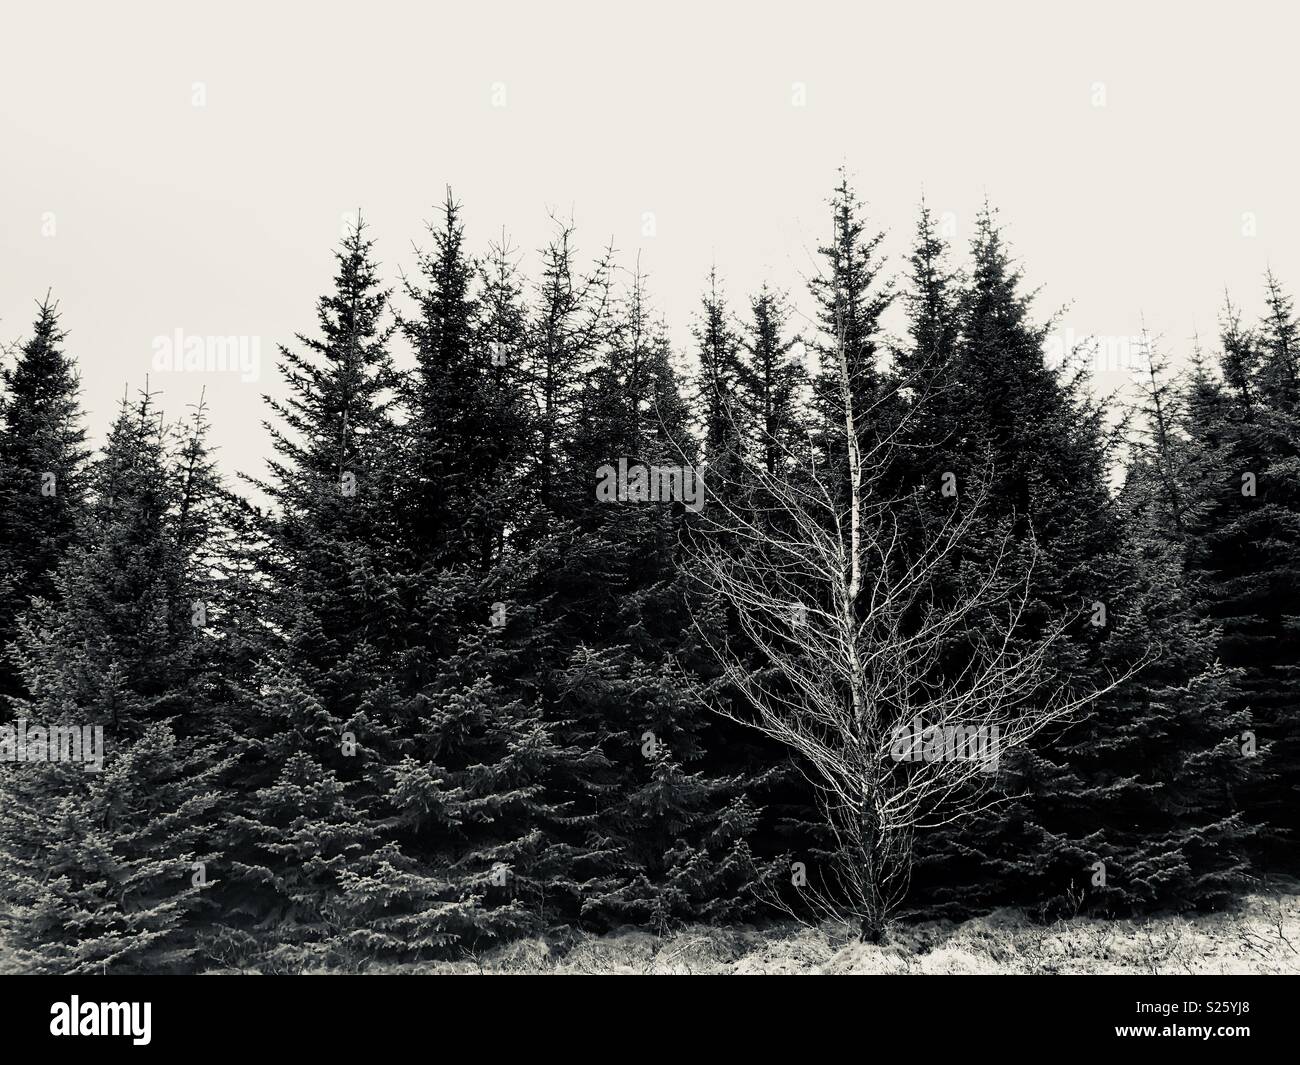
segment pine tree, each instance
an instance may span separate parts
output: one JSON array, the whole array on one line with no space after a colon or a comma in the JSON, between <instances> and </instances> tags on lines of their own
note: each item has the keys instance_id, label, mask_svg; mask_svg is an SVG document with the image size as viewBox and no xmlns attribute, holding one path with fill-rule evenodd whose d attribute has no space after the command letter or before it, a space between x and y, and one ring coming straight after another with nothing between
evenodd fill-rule
<instances>
[{"instance_id":1,"label":"pine tree","mask_svg":"<svg viewBox=\"0 0 1300 1065\"><path fill-rule=\"evenodd\" d=\"M472 559L485 568L499 549L516 465L527 432L519 370L523 329L519 287L505 249L499 249L487 263L478 264L466 253L459 206L448 191L440 228L432 229L435 251L419 255L419 279L406 281L407 292L416 303L416 313L401 323L418 360L409 395L411 446L420 463L409 521L421 557L432 566L456 565Z\"/></svg>"},{"instance_id":2,"label":"pine tree","mask_svg":"<svg viewBox=\"0 0 1300 1065\"><path fill-rule=\"evenodd\" d=\"M530 451L533 469L529 482L535 485L533 497L540 508L533 515L543 528L552 515L570 516L586 502L590 485L588 471L578 467L566 450L566 442L574 438L579 412L581 380L593 368L595 353L609 338L612 285L612 249L607 249L584 275L578 273L573 224L560 223L555 237L542 253L542 272L526 337L524 367L532 407Z\"/></svg>"},{"instance_id":3,"label":"pine tree","mask_svg":"<svg viewBox=\"0 0 1300 1065\"><path fill-rule=\"evenodd\" d=\"M258 525L266 546L261 558L270 646L263 650L248 692L254 710L241 746L239 810L230 818L228 846L235 875L224 904L234 917L222 935L235 947L250 945L250 928L271 926L282 945L272 964L298 967L329 957L350 959L373 914L346 886L390 864L385 846L384 772L402 759L403 729L411 715L413 652L405 630L409 588L400 549L404 451L393 411L399 384L388 349L394 326L387 321L388 293L382 287L361 219L337 250L333 290L318 301L318 337L298 336L304 352L280 348L288 398L267 401L277 421L268 424L276 454L266 480L255 482L277 505ZM417 881L408 887L414 899L427 889Z\"/></svg>"},{"instance_id":4,"label":"pine tree","mask_svg":"<svg viewBox=\"0 0 1300 1065\"><path fill-rule=\"evenodd\" d=\"M652 466L696 466L666 336L651 320L640 274L635 276L630 293L618 303L602 344L574 355L574 368L589 360L594 366L576 402L577 417L562 446L587 487L567 523L552 522L548 538L532 550L529 583L521 589L518 639L535 678L544 715L575 762L551 777L547 793L565 820L555 830L571 850L575 882L570 918L601 926L634 920L663 927L691 919L717 919L751 909L752 864L747 840L757 815L740 779L710 763L710 744L718 741L700 698L699 653L691 633L683 576L676 567L685 512L681 502L599 502L591 487L598 468L622 460ZM713 325L726 322L718 309Z\"/></svg>"},{"instance_id":5,"label":"pine tree","mask_svg":"<svg viewBox=\"0 0 1300 1065\"><path fill-rule=\"evenodd\" d=\"M197 917L209 879L220 867L213 845L222 776L228 767L207 734L213 711L208 682L208 637L194 605L203 601L210 532L185 505L196 496L188 472L202 458L203 444L193 436L177 455L147 393L134 407L124 404L92 479L93 498L75 545L54 575L52 599L38 599L20 629L19 656L27 697L15 700L17 715L28 727L102 729L104 760L99 771L68 760L0 765L0 799L7 813L0 827L0 882L10 937L21 959L36 971L73 973L179 971L193 966Z\"/></svg>"},{"instance_id":6,"label":"pine tree","mask_svg":"<svg viewBox=\"0 0 1300 1065\"><path fill-rule=\"evenodd\" d=\"M710 271L707 291L702 299L697 321L692 330L696 345L700 368L695 400L701 424L702 454L704 461L715 468L724 467L736 460L742 447L741 433L749 424L753 413L745 408L747 393L752 396L755 386L741 357L742 344L719 286L716 268Z\"/></svg>"},{"instance_id":7,"label":"pine tree","mask_svg":"<svg viewBox=\"0 0 1300 1065\"><path fill-rule=\"evenodd\" d=\"M765 286L750 302L751 316L743 342L744 368L741 380L747 391L747 405L753 412L762 461L769 473L775 473L801 446L806 435L801 403L806 377L802 361L792 353L801 340L798 336L786 335L790 312L785 299Z\"/></svg>"},{"instance_id":8,"label":"pine tree","mask_svg":"<svg viewBox=\"0 0 1300 1065\"><path fill-rule=\"evenodd\" d=\"M960 333L961 276L948 265L948 248L937 231L930 209L923 202L918 219L914 244L909 260L909 285L903 296L908 316L908 340L894 352L894 369L904 401L900 419L899 446L901 451L898 490L902 493L918 487L938 484L947 467L939 463L943 457L962 453L966 442L956 435L963 423L963 411L968 403L968 383L958 371L957 349Z\"/></svg>"},{"instance_id":9,"label":"pine tree","mask_svg":"<svg viewBox=\"0 0 1300 1065\"><path fill-rule=\"evenodd\" d=\"M85 465L88 457L78 395L78 380L72 360L63 349L67 334L60 328L58 305L47 298L40 304L32 335L20 348L14 365L3 370L4 395L0 402L0 697L18 694L16 671L4 651L17 636L19 618L33 598L47 598L54 593L53 571L73 541L85 491ZM0 699L0 720L6 715Z\"/></svg>"},{"instance_id":10,"label":"pine tree","mask_svg":"<svg viewBox=\"0 0 1300 1065\"><path fill-rule=\"evenodd\" d=\"M1197 587L1199 609L1223 630L1219 650L1225 665L1241 671L1240 693L1232 705L1248 713L1250 737L1260 752L1261 767L1243 799L1272 842L1264 858L1294 869L1298 823L1291 796L1300 778L1300 730L1296 725L1300 696L1300 671L1289 648L1300 629L1300 568L1295 564L1300 543L1300 414L1297 410L1294 353L1296 326L1289 299L1271 274L1266 277L1267 312L1256 330L1244 327L1239 310L1228 300L1221 319L1220 377L1216 378L1205 359L1199 357L1186 390L1187 566Z\"/></svg>"},{"instance_id":11,"label":"pine tree","mask_svg":"<svg viewBox=\"0 0 1300 1065\"><path fill-rule=\"evenodd\" d=\"M844 453L833 441L844 438L843 402L839 394L837 361L842 355L847 364L856 430L863 443L888 437L896 423L890 385L880 364L882 352L881 319L896 297L892 282L884 278L880 246L885 236L884 232L868 233L861 204L843 169L831 199L832 227L829 242L817 249L825 264L810 284L821 335L816 345L820 368L813 385L814 405L829 455Z\"/></svg>"},{"instance_id":12,"label":"pine tree","mask_svg":"<svg viewBox=\"0 0 1300 1065\"><path fill-rule=\"evenodd\" d=\"M963 404L948 413L958 421L938 449L942 467L956 473L957 500L933 497L934 506L962 505L961 493L987 477L991 522L967 551L977 558L997 549L1008 533L1032 589L1034 604L1023 620L1026 637L1065 624L1044 682L1058 678L1082 689L1122 679L1085 717L1007 762L998 784L1009 799L995 812L930 840L917 885L919 898L960 908L999 898L1033 904L1042 913L1057 913L1082 905L1111 913L1161 906L1221 905L1244 871L1243 846L1249 835L1234 795L1249 769L1237 748L1242 718L1231 703L1233 674L1216 666L1214 629L1197 619L1183 584L1178 555L1162 540L1159 468L1154 456L1133 469L1123 506L1106 485L1111 450L1102 407L1084 397L1082 377L1066 378L1044 362L1045 328L1035 322L991 210L978 218L971 277L962 298L956 369L964 390ZM945 594L962 588L960 563Z\"/></svg>"},{"instance_id":13,"label":"pine tree","mask_svg":"<svg viewBox=\"0 0 1300 1065\"><path fill-rule=\"evenodd\" d=\"M1184 431L1185 405L1177 380L1171 377L1168 359L1144 330L1142 340L1144 359L1144 374L1138 382L1141 398L1139 408L1138 447L1143 467L1148 476L1148 490L1158 514L1157 521L1169 539L1181 543L1187 538L1190 501L1188 484L1189 474Z\"/></svg>"},{"instance_id":14,"label":"pine tree","mask_svg":"<svg viewBox=\"0 0 1300 1065\"><path fill-rule=\"evenodd\" d=\"M903 346L895 355L895 362L906 387L923 394L936 375L942 375L954 362L960 329L958 306L961 276L947 264L948 248L939 233L928 205L923 201L919 212L913 249L909 258L909 287L903 296L907 309L910 344Z\"/></svg>"},{"instance_id":15,"label":"pine tree","mask_svg":"<svg viewBox=\"0 0 1300 1065\"><path fill-rule=\"evenodd\" d=\"M1281 411L1295 413L1300 400L1300 328L1295 315L1293 301L1270 270L1266 274L1266 312L1258 330L1261 353L1259 372L1262 392L1268 397L1271 404Z\"/></svg>"},{"instance_id":16,"label":"pine tree","mask_svg":"<svg viewBox=\"0 0 1300 1065\"><path fill-rule=\"evenodd\" d=\"M438 278L456 278L456 300L425 303L414 339L458 334L462 339L448 351L433 347L422 356L415 392L438 397L417 402L412 457L416 468L436 471L429 487L450 504L436 516L443 544L464 546L421 556L419 529L404 549L414 562L417 596L408 624L413 646L410 677L416 683L402 756L385 779L394 840L383 876L373 875L355 885L385 902L388 912L372 923L372 948L407 949L416 942L433 949L467 948L545 928L562 914L577 913L576 848L566 837L570 815L544 786L556 777L581 774L589 753L564 744L543 715L530 643L530 606L520 605L521 591L535 576L536 545L519 532L546 526L527 480L529 425L524 399L528 373L526 312L510 251L502 242L475 273L480 291L475 296L453 209L449 205L438 258L425 264L431 291L451 288ZM420 885L420 894L393 905L412 883ZM557 455L565 456L565 438L556 435Z\"/></svg>"}]
</instances>

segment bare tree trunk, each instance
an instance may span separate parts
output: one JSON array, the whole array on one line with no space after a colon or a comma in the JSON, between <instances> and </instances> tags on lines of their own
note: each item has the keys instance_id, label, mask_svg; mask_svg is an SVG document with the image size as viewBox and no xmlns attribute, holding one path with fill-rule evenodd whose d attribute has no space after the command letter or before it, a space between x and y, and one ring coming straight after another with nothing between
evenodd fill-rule
<instances>
[{"instance_id":1,"label":"bare tree trunk","mask_svg":"<svg viewBox=\"0 0 1300 1065\"><path fill-rule=\"evenodd\" d=\"M1009 532L980 572L965 568L966 584L950 603L937 604L932 593L939 575L976 527L986 489L975 483L925 542L904 552L898 517L902 501L881 498L881 472L903 422L890 432L873 432L866 455L857 434L860 412L855 412L842 330L837 329L839 384L844 407L846 486L823 483L811 455L796 456L772 439L784 459L773 472L763 458L710 465L709 495L685 570L733 614L748 648L744 657L697 619L696 628L721 662L728 683L748 701L748 709L714 708L787 745L803 760L820 789L826 821L838 842L838 868L828 870L806 904L824 915L852 920L864 942L882 943L890 914L903 898L909 885L914 832L989 808L990 772L977 760L899 761L896 734L907 721L994 738L994 759L1023 744L1047 726L1068 717L1125 678L1085 693L1043 688L1048 654L1071 618L1036 639L1027 638L1022 616L1030 600L1028 573L1004 573L1011 552ZM938 665L951 642L959 638L970 643L968 662L951 676L940 676ZM734 465L737 484L717 484Z\"/></svg>"}]
</instances>

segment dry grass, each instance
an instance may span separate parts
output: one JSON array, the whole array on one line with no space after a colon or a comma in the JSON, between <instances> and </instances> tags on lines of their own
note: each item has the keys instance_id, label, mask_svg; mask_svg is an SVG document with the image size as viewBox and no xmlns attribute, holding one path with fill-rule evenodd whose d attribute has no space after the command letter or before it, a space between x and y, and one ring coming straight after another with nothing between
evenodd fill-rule
<instances>
[{"instance_id":1,"label":"dry grass","mask_svg":"<svg viewBox=\"0 0 1300 1065\"><path fill-rule=\"evenodd\" d=\"M1038 926L1017 911L1003 910L959 923L937 921L893 925L886 945L859 944L847 926L691 927L663 937L632 929L571 938L562 946L539 937L492 948L456 961L372 966L367 971L480 974L641 975L744 974L950 974L1003 973L1044 974L1147 974L1300 973L1300 892L1259 893L1245 898L1233 912L1113 921L1081 917Z\"/></svg>"},{"instance_id":2,"label":"dry grass","mask_svg":"<svg viewBox=\"0 0 1300 1065\"><path fill-rule=\"evenodd\" d=\"M1300 886L1250 894L1234 910L1213 914L1113 920L1079 917L1046 925L1034 924L1018 911L1001 910L962 922L938 921L893 924L884 946L860 944L849 927L827 923L815 928L789 924L764 928L692 926L663 937L631 928L602 935L568 934L562 939L535 937L465 954L457 960L408 964L370 963L364 969L370 973L436 973L476 975L541 974L576 975L817 974L1300 974ZM20 971L0 942L0 973Z\"/></svg>"}]
</instances>

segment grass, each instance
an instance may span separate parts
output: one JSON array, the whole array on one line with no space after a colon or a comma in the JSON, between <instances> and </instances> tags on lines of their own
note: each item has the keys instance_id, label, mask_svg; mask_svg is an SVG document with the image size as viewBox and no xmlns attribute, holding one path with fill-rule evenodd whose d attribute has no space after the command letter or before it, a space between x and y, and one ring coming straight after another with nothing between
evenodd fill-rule
<instances>
[{"instance_id":1,"label":"grass","mask_svg":"<svg viewBox=\"0 0 1300 1065\"><path fill-rule=\"evenodd\" d=\"M1032 922L1021 911L1003 910L963 921L896 922L883 946L860 944L848 925L691 926L661 937L632 927L600 935L568 932L562 937L533 937L464 954L456 960L396 964L372 961L363 968L369 973L620 975L769 974L1300 974L1300 885L1291 883L1246 896L1231 910L1210 914L1114 920L1080 917L1045 925ZM0 940L0 973L21 971L15 960Z\"/></svg>"},{"instance_id":2,"label":"grass","mask_svg":"<svg viewBox=\"0 0 1300 1065\"><path fill-rule=\"evenodd\" d=\"M1018 911L1003 910L959 923L936 921L894 925L884 946L861 944L848 926L688 927L666 937L630 929L599 935L571 935L561 942L540 936L494 947L452 961L368 966L368 972L398 973L647 975L736 974L943 974L1010 973L1033 974L1300 974L1300 891L1266 891L1245 897L1234 910L1213 914L1117 920L1078 917L1048 925L1034 924Z\"/></svg>"}]
</instances>

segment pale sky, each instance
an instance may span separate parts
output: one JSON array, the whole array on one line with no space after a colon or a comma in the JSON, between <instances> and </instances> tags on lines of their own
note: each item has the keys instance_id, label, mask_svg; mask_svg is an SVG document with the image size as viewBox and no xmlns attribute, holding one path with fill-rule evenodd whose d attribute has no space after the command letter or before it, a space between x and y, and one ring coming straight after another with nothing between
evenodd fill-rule
<instances>
[{"instance_id":1,"label":"pale sky","mask_svg":"<svg viewBox=\"0 0 1300 1065\"><path fill-rule=\"evenodd\" d=\"M1300 217L1295 208L1298 9L1278 3L674 3L476 3L472 4L179 3L9 5L0 19L0 339L25 336L38 298L52 288L80 363L92 435L100 440L124 387L142 386L160 335L260 337L261 378L249 383L230 371L151 374L169 412L179 415L206 387L224 467L258 472L267 449L259 393L279 389L274 346L315 327L314 301L328 287L342 215L362 207L393 285L449 183L464 204L470 244L480 250L505 227L530 268L552 228L547 211L574 215L583 251L613 240L629 267L639 251L655 301L683 345L710 264L715 262L736 307L766 278L809 310L802 283L829 217L825 202L841 162L848 167L896 266L906 253L920 195L951 222L962 251L984 196L997 206L1044 314L1067 304L1062 330L1124 339L1146 325L1182 356L1195 329L1210 341L1225 285L1250 313L1258 312L1264 267L1300 289ZM1127 377L1120 369L1097 379L1109 391Z\"/></svg>"}]
</instances>

